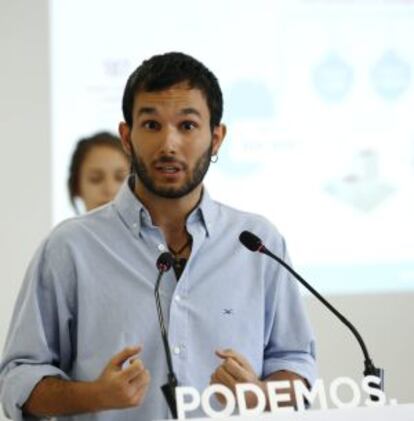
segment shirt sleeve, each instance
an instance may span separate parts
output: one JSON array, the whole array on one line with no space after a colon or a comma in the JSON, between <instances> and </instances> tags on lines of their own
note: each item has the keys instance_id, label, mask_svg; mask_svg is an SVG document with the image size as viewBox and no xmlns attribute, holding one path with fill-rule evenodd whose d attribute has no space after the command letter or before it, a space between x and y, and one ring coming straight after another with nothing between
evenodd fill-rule
<instances>
[{"instance_id":1,"label":"shirt sleeve","mask_svg":"<svg viewBox=\"0 0 414 421\"><path fill-rule=\"evenodd\" d=\"M286 370L294 372L303 377L312 385L317 375L315 356L315 341L298 286L298 281L282 266L276 262L270 260L267 270L267 280L265 326L265 341L263 375L263 379L276 371ZM282 238L278 244L273 243L274 249L280 258L290 265L289 258L286 251L285 243Z\"/></svg>"},{"instance_id":2,"label":"shirt sleeve","mask_svg":"<svg viewBox=\"0 0 414 421\"><path fill-rule=\"evenodd\" d=\"M0 397L5 415L14 420L29 420L34 418L23 415L22 408L37 383L46 376L57 376L64 379L69 379L67 374L70 370L72 358L73 329L74 319L72 313L74 303L73 296L69 292L69 286L73 278L73 270L68 258L68 254L61 245L46 241L36 253L28 269L21 289L17 299L8 334L0 367Z\"/></svg>"}]
</instances>

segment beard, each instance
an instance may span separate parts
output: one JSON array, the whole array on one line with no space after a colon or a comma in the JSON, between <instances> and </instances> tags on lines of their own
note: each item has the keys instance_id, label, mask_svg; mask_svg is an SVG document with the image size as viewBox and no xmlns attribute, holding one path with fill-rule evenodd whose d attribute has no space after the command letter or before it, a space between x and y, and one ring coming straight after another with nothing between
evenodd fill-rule
<instances>
[{"instance_id":1,"label":"beard","mask_svg":"<svg viewBox=\"0 0 414 421\"><path fill-rule=\"evenodd\" d=\"M176 199L184 197L190 193L201 184L209 168L211 160L213 147L211 142L208 148L197 160L189 179L185 181L181 187L163 187L157 186L153 179L150 177L147 165L143 162L138 153L135 152L131 142L131 163L132 171L139 179L147 190L160 197L171 199ZM172 163L178 161L174 158L169 156L163 156L157 161L160 163Z\"/></svg>"}]
</instances>

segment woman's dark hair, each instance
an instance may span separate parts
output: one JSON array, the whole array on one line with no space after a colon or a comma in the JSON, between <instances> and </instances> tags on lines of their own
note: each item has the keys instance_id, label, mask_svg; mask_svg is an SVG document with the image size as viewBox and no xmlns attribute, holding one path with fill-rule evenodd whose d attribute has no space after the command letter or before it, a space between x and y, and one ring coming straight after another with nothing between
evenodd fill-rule
<instances>
[{"instance_id":1,"label":"woman's dark hair","mask_svg":"<svg viewBox=\"0 0 414 421\"><path fill-rule=\"evenodd\" d=\"M122 108L125 121L131 129L133 121L132 115L135 97L138 92L153 92L165 90L174 85L183 82L187 82L190 88L196 88L200 90L205 97L210 113L210 124L211 130L220 124L223 112L223 99L222 92L217 79L213 73L200 62L188 55L178 52L172 52L160 55L156 55L143 62L129 77L124 90L122 102Z\"/></svg>"},{"instance_id":2,"label":"woman's dark hair","mask_svg":"<svg viewBox=\"0 0 414 421\"><path fill-rule=\"evenodd\" d=\"M122 147L120 138L108 132L99 132L91 136L83 138L79 140L73 152L69 168L68 187L70 201L75 211L78 212L75 202L75 198L79 196L80 192L80 173L81 167L88 153L95 147L104 146L113 148L121 152L128 160L129 158L125 153Z\"/></svg>"}]
</instances>

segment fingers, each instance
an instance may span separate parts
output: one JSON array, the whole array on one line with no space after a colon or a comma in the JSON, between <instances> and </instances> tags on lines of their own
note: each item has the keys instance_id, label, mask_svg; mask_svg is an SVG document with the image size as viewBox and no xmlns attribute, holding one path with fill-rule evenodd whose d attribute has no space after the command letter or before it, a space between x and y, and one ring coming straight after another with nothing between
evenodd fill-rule
<instances>
[{"instance_id":1,"label":"fingers","mask_svg":"<svg viewBox=\"0 0 414 421\"><path fill-rule=\"evenodd\" d=\"M131 362L129 366L122 371L122 375L125 380L130 382L134 380L137 377L141 375L144 370L145 370L144 365L141 360L137 359L136 359L132 362Z\"/></svg>"},{"instance_id":2,"label":"fingers","mask_svg":"<svg viewBox=\"0 0 414 421\"><path fill-rule=\"evenodd\" d=\"M226 358L232 356L232 352L234 352L230 349L227 349L223 350L216 350L215 352L218 357L222 358Z\"/></svg>"},{"instance_id":3,"label":"fingers","mask_svg":"<svg viewBox=\"0 0 414 421\"><path fill-rule=\"evenodd\" d=\"M244 368L249 371L252 371L252 368L250 364L246 358L241 354L237 352L232 349L226 349L224 350L216 350L216 355L221 358L224 359L228 358L232 358L236 361Z\"/></svg>"},{"instance_id":4,"label":"fingers","mask_svg":"<svg viewBox=\"0 0 414 421\"><path fill-rule=\"evenodd\" d=\"M254 370L246 358L242 355L235 351L231 349L227 349L225 350L217 350L216 355L224 360L217 370L222 369L229 375L233 378L235 382L239 383L248 382L255 382L259 380Z\"/></svg>"},{"instance_id":5,"label":"fingers","mask_svg":"<svg viewBox=\"0 0 414 421\"><path fill-rule=\"evenodd\" d=\"M138 390L140 390L148 386L151 380L150 374L148 370L147 369L143 369L137 376L132 379L131 379L129 383Z\"/></svg>"},{"instance_id":6,"label":"fingers","mask_svg":"<svg viewBox=\"0 0 414 421\"><path fill-rule=\"evenodd\" d=\"M217 384L222 384L229 388L231 390L235 390L236 380L233 376L228 373L223 367L219 367L213 374L211 377L211 379L210 383L212 384L216 383Z\"/></svg>"},{"instance_id":7,"label":"fingers","mask_svg":"<svg viewBox=\"0 0 414 421\"><path fill-rule=\"evenodd\" d=\"M241 381L245 379L249 371L252 371L251 367L247 360L240 354L235 351L230 349L224 350L217 350L216 355L224 360L221 366L231 375L237 380Z\"/></svg>"},{"instance_id":8,"label":"fingers","mask_svg":"<svg viewBox=\"0 0 414 421\"><path fill-rule=\"evenodd\" d=\"M140 406L143 401L148 390L150 380L148 372L148 377L145 379L141 380L145 380L140 383L136 383L134 386L136 387L136 391L133 396L134 406Z\"/></svg>"},{"instance_id":9,"label":"fingers","mask_svg":"<svg viewBox=\"0 0 414 421\"><path fill-rule=\"evenodd\" d=\"M249 372L242 367L239 363L239 362L232 358L228 358L222 363L221 368L224 370L230 375L237 381L246 381L249 377Z\"/></svg>"},{"instance_id":10,"label":"fingers","mask_svg":"<svg viewBox=\"0 0 414 421\"><path fill-rule=\"evenodd\" d=\"M130 358L140 353L141 349L142 348L137 346L135 347L129 347L125 348L120 352L111 358L110 362L109 364L114 367L122 367L123 364Z\"/></svg>"},{"instance_id":11,"label":"fingers","mask_svg":"<svg viewBox=\"0 0 414 421\"><path fill-rule=\"evenodd\" d=\"M127 408L141 404L145 398L150 382L150 374L138 356L142 349L141 347L130 347L124 349L113 357L104 369L99 377L96 381L98 392L99 392L101 405L103 409L112 409Z\"/></svg>"},{"instance_id":12,"label":"fingers","mask_svg":"<svg viewBox=\"0 0 414 421\"><path fill-rule=\"evenodd\" d=\"M135 389L133 400L136 406L140 406L145 397L151 380L149 370L143 369L136 377L129 382L130 386Z\"/></svg>"}]
</instances>

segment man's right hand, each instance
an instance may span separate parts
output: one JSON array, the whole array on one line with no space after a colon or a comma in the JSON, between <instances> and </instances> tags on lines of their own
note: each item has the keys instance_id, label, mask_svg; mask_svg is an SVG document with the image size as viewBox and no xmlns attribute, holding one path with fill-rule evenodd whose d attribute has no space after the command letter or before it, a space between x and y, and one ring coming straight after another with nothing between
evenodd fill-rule
<instances>
[{"instance_id":1,"label":"man's right hand","mask_svg":"<svg viewBox=\"0 0 414 421\"><path fill-rule=\"evenodd\" d=\"M144 366L141 360L137 356L141 351L141 347L129 347L112 357L100 376L94 383L98 392L97 397L99 401L99 405L103 410L108 409L119 409L131 407L140 406L143 402L149 386L150 380L150 375L148 370ZM129 365L125 365L129 360Z\"/></svg>"}]
</instances>

